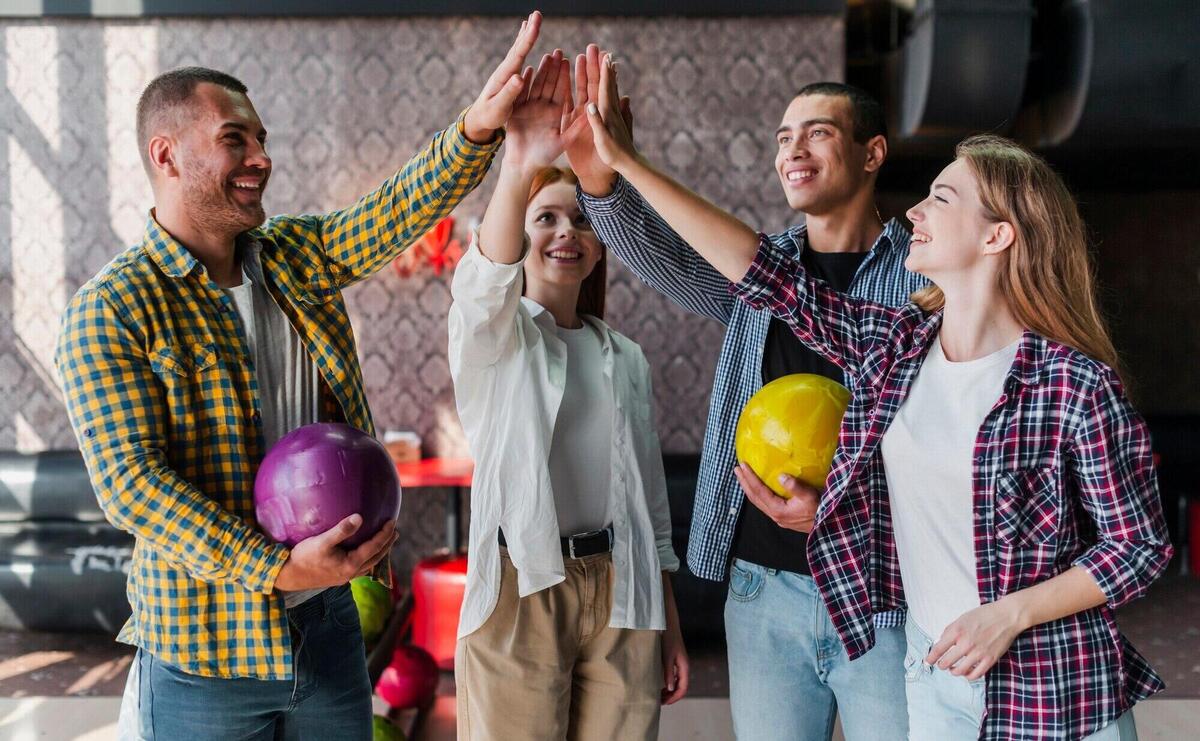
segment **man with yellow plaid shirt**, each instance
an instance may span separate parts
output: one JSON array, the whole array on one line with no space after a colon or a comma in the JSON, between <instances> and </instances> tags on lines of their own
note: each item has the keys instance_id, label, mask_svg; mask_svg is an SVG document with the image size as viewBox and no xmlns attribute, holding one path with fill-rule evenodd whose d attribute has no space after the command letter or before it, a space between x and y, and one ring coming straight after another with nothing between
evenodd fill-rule
<instances>
[{"instance_id":1,"label":"man with yellow plaid shirt","mask_svg":"<svg viewBox=\"0 0 1200 741\"><path fill-rule=\"evenodd\" d=\"M395 539L393 522L354 550L338 545L362 525L358 514L290 549L270 541L254 524L252 493L256 469L270 444L294 427L317 421L341 421L373 434L352 331L340 290L380 270L454 208L483 178L502 139L502 129L523 86L523 61L538 36L541 18L534 12L472 106L383 185L348 208L322 215L265 217L261 197L271 172L265 131L240 81L217 71L189 67L159 76L145 90L138 106L138 141L156 201L142 242L119 255L76 294L66 311L56 357L67 408L101 506L112 523L136 536L127 592L133 613L118 639L139 647L122 708L123 735L148 739L371 739L371 694L360 627L347 582L381 567Z\"/></svg>"}]
</instances>

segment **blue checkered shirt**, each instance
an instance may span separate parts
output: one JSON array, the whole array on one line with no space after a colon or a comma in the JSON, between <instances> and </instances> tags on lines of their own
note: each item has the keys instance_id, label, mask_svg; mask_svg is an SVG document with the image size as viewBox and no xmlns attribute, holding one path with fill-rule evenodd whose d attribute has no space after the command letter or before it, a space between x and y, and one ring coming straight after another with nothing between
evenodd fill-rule
<instances>
[{"instance_id":1,"label":"blue checkered shirt","mask_svg":"<svg viewBox=\"0 0 1200 741\"><path fill-rule=\"evenodd\" d=\"M619 178L612 194L595 198L577 189L579 203L602 242L640 279L688 311L721 321L727 328L715 374L703 446L688 549L688 565L694 575L719 582L727 576L731 546L744 496L732 472L737 462L734 447L735 423L748 399L761 388L763 355L772 313L750 307L731 294L731 284L675 233L624 178ZM854 276L848 294L892 306L904 305L912 293L928 284L923 277L905 270L903 265L909 250L910 234L895 219L889 221ZM782 249L798 256L808 243L804 224L768 237ZM903 609L875 615L876 626L893 627L904 623Z\"/></svg>"}]
</instances>

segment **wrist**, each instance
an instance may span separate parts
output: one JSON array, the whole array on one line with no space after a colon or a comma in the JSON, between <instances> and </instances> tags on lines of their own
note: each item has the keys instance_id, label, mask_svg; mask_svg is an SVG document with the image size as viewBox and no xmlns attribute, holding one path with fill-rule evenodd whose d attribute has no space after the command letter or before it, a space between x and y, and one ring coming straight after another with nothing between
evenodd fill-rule
<instances>
[{"instance_id":1,"label":"wrist","mask_svg":"<svg viewBox=\"0 0 1200 741\"><path fill-rule=\"evenodd\" d=\"M463 120L463 132L465 137L471 142L477 145L484 145L492 143L495 139L496 129L481 125L477 120L476 108L473 105L467 112Z\"/></svg>"},{"instance_id":2,"label":"wrist","mask_svg":"<svg viewBox=\"0 0 1200 741\"><path fill-rule=\"evenodd\" d=\"M1011 623L1018 633L1023 632L1037 624L1030 601L1023 596L1023 590L1003 597L1000 602L1006 606L1011 617Z\"/></svg>"},{"instance_id":3,"label":"wrist","mask_svg":"<svg viewBox=\"0 0 1200 741\"><path fill-rule=\"evenodd\" d=\"M534 176L546 165L535 164L516 158L506 157L501 164L498 180L505 185L519 185L527 189L532 183Z\"/></svg>"},{"instance_id":4,"label":"wrist","mask_svg":"<svg viewBox=\"0 0 1200 741\"><path fill-rule=\"evenodd\" d=\"M274 589L284 591L294 591L295 588L292 582L294 581L294 567L289 557L278 571L273 584Z\"/></svg>"},{"instance_id":5,"label":"wrist","mask_svg":"<svg viewBox=\"0 0 1200 741\"><path fill-rule=\"evenodd\" d=\"M612 169L619 175L632 183L641 175L647 172L650 168L649 162L638 152L633 152L628 155L612 163Z\"/></svg>"},{"instance_id":6,"label":"wrist","mask_svg":"<svg viewBox=\"0 0 1200 741\"><path fill-rule=\"evenodd\" d=\"M579 175L579 181L581 189L589 196L600 198L609 196L614 192L618 178L618 174L614 170L601 175L587 176Z\"/></svg>"}]
</instances>

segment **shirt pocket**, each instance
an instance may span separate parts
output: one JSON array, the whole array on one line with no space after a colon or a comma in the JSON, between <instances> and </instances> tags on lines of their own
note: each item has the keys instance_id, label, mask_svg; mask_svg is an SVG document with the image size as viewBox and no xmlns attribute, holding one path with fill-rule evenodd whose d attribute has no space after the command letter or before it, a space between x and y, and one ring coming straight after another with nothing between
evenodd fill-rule
<instances>
[{"instance_id":1,"label":"shirt pocket","mask_svg":"<svg viewBox=\"0 0 1200 741\"><path fill-rule=\"evenodd\" d=\"M186 342L182 343L162 343L154 348L150 354L151 369L168 384L176 379L192 377L209 369L217 363L217 354L215 344L211 342Z\"/></svg>"},{"instance_id":2,"label":"shirt pocket","mask_svg":"<svg viewBox=\"0 0 1200 741\"><path fill-rule=\"evenodd\" d=\"M997 479L995 490L994 528L999 564L998 578L1001 595L1031 586L1052 576L1060 539L1059 533L1063 514L1063 482L1056 466L1040 466L1001 473Z\"/></svg>"},{"instance_id":3,"label":"shirt pocket","mask_svg":"<svg viewBox=\"0 0 1200 741\"><path fill-rule=\"evenodd\" d=\"M199 340L191 341L183 340L163 342L155 346L149 354L150 366L162 385L169 414L165 420L170 438L178 441L195 440L203 430L224 427L234 401L230 383L223 373L216 345L212 341Z\"/></svg>"}]
</instances>

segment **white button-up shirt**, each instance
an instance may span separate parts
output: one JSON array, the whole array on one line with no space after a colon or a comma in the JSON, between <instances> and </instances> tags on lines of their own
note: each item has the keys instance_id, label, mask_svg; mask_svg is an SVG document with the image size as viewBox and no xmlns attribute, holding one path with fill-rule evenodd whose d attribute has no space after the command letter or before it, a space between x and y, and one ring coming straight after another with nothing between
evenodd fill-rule
<instances>
[{"instance_id":1,"label":"white button-up shirt","mask_svg":"<svg viewBox=\"0 0 1200 741\"><path fill-rule=\"evenodd\" d=\"M453 302L449 316L449 358L459 415L476 465L471 496L468 573L458 635L469 635L484 623L495 607L500 583L498 532L502 527L510 557L518 572L518 595L524 597L564 581L565 572L548 462L555 422L564 391L567 358L565 343L556 335L553 315L535 302L522 296L522 260L510 265L492 263L473 242L457 268L452 283ZM609 510L612 514L614 580L610 627L665 630L662 571L677 571L679 562L672 548L667 491L659 443L652 421L649 366L639 346L594 317L582 317L602 336L605 379L612 384L613 414Z\"/></svg>"}]
</instances>

